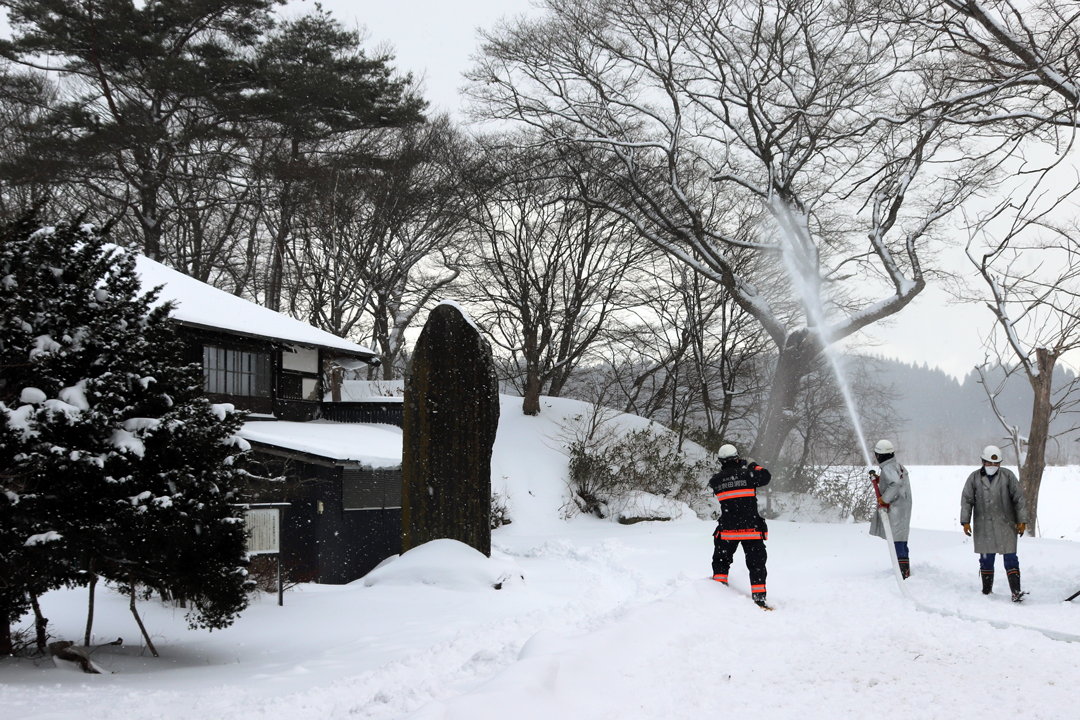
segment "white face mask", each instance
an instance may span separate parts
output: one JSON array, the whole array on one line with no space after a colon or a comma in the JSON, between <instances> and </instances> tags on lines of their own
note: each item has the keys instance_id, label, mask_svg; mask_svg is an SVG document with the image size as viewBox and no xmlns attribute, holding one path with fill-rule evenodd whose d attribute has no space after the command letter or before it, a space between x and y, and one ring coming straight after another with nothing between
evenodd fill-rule
<instances>
[{"instance_id":1,"label":"white face mask","mask_svg":"<svg viewBox=\"0 0 1080 720\"><path fill-rule=\"evenodd\" d=\"M992 477L996 474L998 470L998 466L994 466L984 466L984 469L987 475Z\"/></svg>"}]
</instances>

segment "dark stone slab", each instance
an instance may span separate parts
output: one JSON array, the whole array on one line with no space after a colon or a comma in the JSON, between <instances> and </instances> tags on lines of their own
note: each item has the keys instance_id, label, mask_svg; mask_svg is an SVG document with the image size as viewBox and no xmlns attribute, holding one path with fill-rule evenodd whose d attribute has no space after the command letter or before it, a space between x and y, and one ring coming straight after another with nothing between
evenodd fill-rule
<instances>
[{"instance_id":1,"label":"dark stone slab","mask_svg":"<svg viewBox=\"0 0 1080 720\"><path fill-rule=\"evenodd\" d=\"M448 538L458 540L490 556L490 461L499 419L498 385L490 344L454 304L441 304L432 311L418 339L405 383L403 457L402 541L403 552L433 539Z\"/></svg>"}]
</instances>

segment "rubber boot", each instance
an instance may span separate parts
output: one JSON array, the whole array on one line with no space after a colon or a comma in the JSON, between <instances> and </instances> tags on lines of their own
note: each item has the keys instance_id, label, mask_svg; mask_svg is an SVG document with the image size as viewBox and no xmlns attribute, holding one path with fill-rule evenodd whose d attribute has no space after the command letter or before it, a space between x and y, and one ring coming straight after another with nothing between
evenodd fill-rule
<instances>
[{"instance_id":1,"label":"rubber boot","mask_svg":"<svg viewBox=\"0 0 1080 720\"><path fill-rule=\"evenodd\" d=\"M770 610L772 609L766 602L766 592L756 592L752 594L753 601L760 607L766 610Z\"/></svg>"},{"instance_id":2,"label":"rubber boot","mask_svg":"<svg viewBox=\"0 0 1080 720\"><path fill-rule=\"evenodd\" d=\"M898 561L902 577L906 580L910 577L910 566L908 558L902 558L898 560Z\"/></svg>"},{"instance_id":3,"label":"rubber boot","mask_svg":"<svg viewBox=\"0 0 1080 720\"><path fill-rule=\"evenodd\" d=\"M982 592L985 596L991 594L994 580L994 570L981 570L982 586Z\"/></svg>"},{"instance_id":4,"label":"rubber boot","mask_svg":"<svg viewBox=\"0 0 1080 720\"><path fill-rule=\"evenodd\" d=\"M1024 594L1021 589L1020 578L1020 571L1016 568L1012 568L1007 571L1007 577L1012 595L1012 602L1021 602Z\"/></svg>"}]
</instances>

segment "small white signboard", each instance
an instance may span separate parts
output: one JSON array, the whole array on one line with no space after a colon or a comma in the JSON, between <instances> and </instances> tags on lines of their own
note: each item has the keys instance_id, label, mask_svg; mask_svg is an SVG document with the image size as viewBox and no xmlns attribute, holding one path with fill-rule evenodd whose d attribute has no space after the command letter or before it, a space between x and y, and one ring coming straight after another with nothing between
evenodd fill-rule
<instances>
[{"instance_id":1,"label":"small white signboard","mask_svg":"<svg viewBox=\"0 0 1080 720\"><path fill-rule=\"evenodd\" d=\"M279 523L280 511L276 508L269 509L248 509L245 514L245 526L247 533L247 550L250 555L280 553L280 530Z\"/></svg>"}]
</instances>

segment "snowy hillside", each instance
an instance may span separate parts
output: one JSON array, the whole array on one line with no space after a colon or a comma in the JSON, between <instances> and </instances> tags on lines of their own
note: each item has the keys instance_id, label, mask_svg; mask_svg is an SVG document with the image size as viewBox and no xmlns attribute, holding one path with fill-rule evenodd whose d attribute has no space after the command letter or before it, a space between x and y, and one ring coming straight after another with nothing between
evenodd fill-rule
<instances>
[{"instance_id":1,"label":"snowy hillside","mask_svg":"<svg viewBox=\"0 0 1080 720\"><path fill-rule=\"evenodd\" d=\"M283 608L268 595L249 608L233 628L209 634L186 631L181 612L149 601L140 606L162 658L141 654L137 631L122 596L101 592L94 634L101 643L121 636L133 644L101 648L92 657L115 674L91 677L47 662L0 661L0 718L311 718L535 719L568 718L832 718L1074 718L1080 645L1052 640L1036 632L920 612L901 596L888 567L884 542L868 537L865 525L770 522L768 588L776 612L762 612L749 600L746 572L738 553L729 589L708 580L713 524L687 514L670 522L623 525L590 517L558 519L567 495L561 434L584 405L548 399L539 418L521 416L519 399L505 399L493 465L493 488L507 495L513 524L494 531L492 559L446 540L423 546L348 586L304 586L286 595ZM1019 553L1028 602L1009 603L1002 572L994 596L979 595L976 557L955 523L962 469L912 467L915 501L910 590L926 606L1080 635L1080 604L1060 602L1066 591L1080 582L1080 548L1071 540L1021 539ZM1080 539L1080 470L1050 471L1043 500L1042 534ZM81 638L85 590L54 592L41 601L57 637Z\"/></svg>"}]
</instances>

